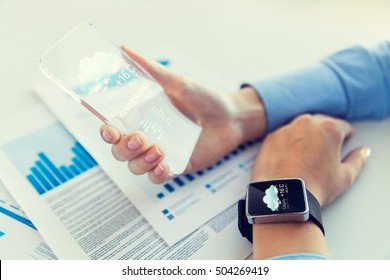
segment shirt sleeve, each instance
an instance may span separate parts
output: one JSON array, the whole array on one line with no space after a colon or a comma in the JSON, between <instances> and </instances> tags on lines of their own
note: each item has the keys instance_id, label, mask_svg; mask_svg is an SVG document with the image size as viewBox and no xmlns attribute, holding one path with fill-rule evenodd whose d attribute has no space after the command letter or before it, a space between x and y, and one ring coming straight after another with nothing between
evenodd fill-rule
<instances>
[{"instance_id":1,"label":"shirt sleeve","mask_svg":"<svg viewBox=\"0 0 390 280\"><path fill-rule=\"evenodd\" d=\"M325 256L320 254L306 253L297 253L295 254L289 254L276 256L268 259L269 260L330 260Z\"/></svg>"},{"instance_id":2,"label":"shirt sleeve","mask_svg":"<svg viewBox=\"0 0 390 280\"><path fill-rule=\"evenodd\" d=\"M390 114L390 42L385 42L372 49L368 49L358 46L349 48L336 53L321 61L317 64L295 72L269 79L261 80L252 84L246 84L256 89L264 103L267 119L267 130L271 131L288 122L299 114L308 113L321 113L350 120L371 119L380 119Z\"/></svg>"}]
</instances>

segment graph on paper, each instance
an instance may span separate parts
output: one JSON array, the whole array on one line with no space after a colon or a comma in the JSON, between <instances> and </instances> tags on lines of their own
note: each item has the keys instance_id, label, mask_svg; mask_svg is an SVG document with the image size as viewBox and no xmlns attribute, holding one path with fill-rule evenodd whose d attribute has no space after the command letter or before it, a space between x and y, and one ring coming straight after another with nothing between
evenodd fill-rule
<instances>
[{"instance_id":1,"label":"graph on paper","mask_svg":"<svg viewBox=\"0 0 390 280\"><path fill-rule=\"evenodd\" d=\"M242 144L230 153L224 157L224 158L213 165L205 169L192 173L186 174L179 176L164 184L163 183L163 188L158 189L157 194L156 192L155 197L159 200L163 199L173 193L178 191L186 186L191 183L202 177L209 172L215 169L222 167L226 163L233 159L241 153L252 147L254 145L260 141L249 141L248 143ZM213 193L217 191L216 190L211 182L206 182L201 186ZM245 163L239 163L237 167L241 169L246 167Z\"/></svg>"},{"instance_id":2,"label":"graph on paper","mask_svg":"<svg viewBox=\"0 0 390 280\"><path fill-rule=\"evenodd\" d=\"M35 165L30 168L31 173L26 177L40 195L60 185L94 167L98 165L96 162L81 145L79 142L75 141L74 145L71 149L74 154L71 160L71 164L67 166L66 165L56 166L50 158L43 152L39 152L37 156L39 159L35 163Z\"/></svg>"},{"instance_id":3,"label":"graph on paper","mask_svg":"<svg viewBox=\"0 0 390 280\"><path fill-rule=\"evenodd\" d=\"M5 146L4 150L15 165L23 174L38 194L42 195L54 189L80 175L97 166L96 162L78 141L59 124L57 123L49 127L43 129L25 138L21 138Z\"/></svg>"},{"instance_id":4,"label":"graph on paper","mask_svg":"<svg viewBox=\"0 0 390 280\"><path fill-rule=\"evenodd\" d=\"M17 203L11 196L8 192L5 187L1 182L0 184L0 216L3 215L7 216L12 219L29 227L36 230L36 228L32 222L26 215L25 213Z\"/></svg>"},{"instance_id":5,"label":"graph on paper","mask_svg":"<svg viewBox=\"0 0 390 280\"><path fill-rule=\"evenodd\" d=\"M11 202L7 199L1 196L0 201L0 213L9 217L19 222L36 230L36 228L32 222L28 219L23 210L21 210L19 206L15 205L17 203Z\"/></svg>"}]
</instances>

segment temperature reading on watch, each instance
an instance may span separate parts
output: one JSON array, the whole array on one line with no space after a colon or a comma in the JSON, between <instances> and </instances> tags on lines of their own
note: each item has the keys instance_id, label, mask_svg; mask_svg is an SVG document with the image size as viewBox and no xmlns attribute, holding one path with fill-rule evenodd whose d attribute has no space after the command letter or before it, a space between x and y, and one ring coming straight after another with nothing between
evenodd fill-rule
<instances>
[{"instance_id":1,"label":"temperature reading on watch","mask_svg":"<svg viewBox=\"0 0 390 280\"><path fill-rule=\"evenodd\" d=\"M288 190L287 186L286 186L283 184L279 184L278 186L278 190L281 197L285 197L283 196L288 195Z\"/></svg>"}]
</instances>

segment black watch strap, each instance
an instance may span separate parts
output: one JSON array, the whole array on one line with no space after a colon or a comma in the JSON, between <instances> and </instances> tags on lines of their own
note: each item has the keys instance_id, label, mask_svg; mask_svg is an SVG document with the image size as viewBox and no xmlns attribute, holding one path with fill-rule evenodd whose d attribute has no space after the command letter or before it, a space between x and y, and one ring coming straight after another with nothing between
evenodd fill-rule
<instances>
[{"instance_id":1,"label":"black watch strap","mask_svg":"<svg viewBox=\"0 0 390 280\"><path fill-rule=\"evenodd\" d=\"M246 218L245 200L239 200L238 203L238 227L242 236L246 238L252 243L253 243L253 237L252 228L252 224L249 223L247 217Z\"/></svg>"},{"instance_id":2,"label":"black watch strap","mask_svg":"<svg viewBox=\"0 0 390 280\"><path fill-rule=\"evenodd\" d=\"M321 230L324 236L325 236L325 231L322 222L321 207L318 201L313 194L312 194L307 190L306 189L308 203L309 205L309 215L310 215L309 219L313 221Z\"/></svg>"},{"instance_id":3,"label":"black watch strap","mask_svg":"<svg viewBox=\"0 0 390 280\"><path fill-rule=\"evenodd\" d=\"M238 227L240 232L242 236L248 239L253 244L253 239L252 224L249 223L246 214L246 205L245 200L238 200ZM321 211L321 207L317 199L307 190L306 190L309 207L309 219L311 220L319 227L325 237L325 231L322 222Z\"/></svg>"}]
</instances>

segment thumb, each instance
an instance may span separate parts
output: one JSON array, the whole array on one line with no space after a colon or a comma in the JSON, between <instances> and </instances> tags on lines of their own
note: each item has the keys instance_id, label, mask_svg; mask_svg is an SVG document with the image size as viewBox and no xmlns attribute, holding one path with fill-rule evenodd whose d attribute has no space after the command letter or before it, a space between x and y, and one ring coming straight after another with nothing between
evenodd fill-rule
<instances>
[{"instance_id":1,"label":"thumb","mask_svg":"<svg viewBox=\"0 0 390 280\"><path fill-rule=\"evenodd\" d=\"M175 87L181 82L181 78L177 75L173 73L159 63L140 54L132 49L125 46L121 46L122 50L132 59L140 66L145 70L167 91L170 87Z\"/></svg>"},{"instance_id":2,"label":"thumb","mask_svg":"<svg viewBox=\"0 0 390 280\"><path fill-rule=\"evenodd\" d=\"M365 165L366 162L371 153L371 149L367 147L361 147L353 150L345 157L342 163L343 167L343 171L344 179L346 183L345 185L349 186L352 185L362 170Z\"/></svg>"}]
</instances>

